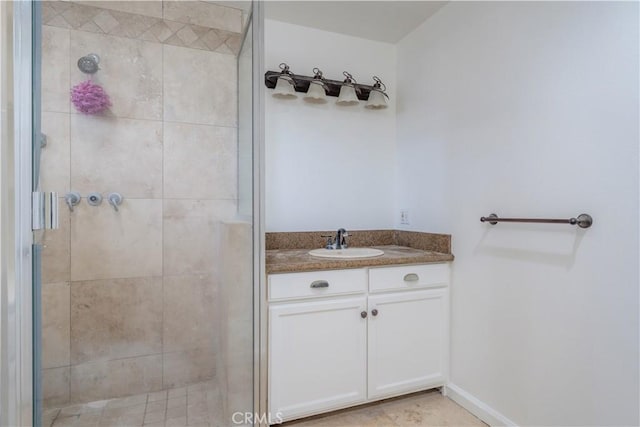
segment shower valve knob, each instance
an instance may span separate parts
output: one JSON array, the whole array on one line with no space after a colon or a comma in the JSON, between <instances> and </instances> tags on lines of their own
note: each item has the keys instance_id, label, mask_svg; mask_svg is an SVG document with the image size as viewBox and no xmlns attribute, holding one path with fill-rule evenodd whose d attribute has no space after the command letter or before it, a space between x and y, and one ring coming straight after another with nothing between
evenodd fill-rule
<instances>
[{"instance_id":1,"label":"shower valve knob","mask_svg":"<svg viewBox=\"0 0 640 427\"><path fill-rule=\"evenodd\" d=\"M77 192L69 192L67 193L66 193L64 198L66 203L68 206L70 211L73 212L75 206L76 206L80 203L81 199L81 195Z\"/></svg>"},{"instance_id":2,"label":"shower valve knob","mask_svg":"<svg viewBox=\"0 0 640 427\"><path fill-rule=\"evenodd\" d=\"M108 194L107 199L109 203L114 209L117 213L119 211L118 206L122 205L123 197L120 193L114 192Z\"/></svg>"}]
</instances>

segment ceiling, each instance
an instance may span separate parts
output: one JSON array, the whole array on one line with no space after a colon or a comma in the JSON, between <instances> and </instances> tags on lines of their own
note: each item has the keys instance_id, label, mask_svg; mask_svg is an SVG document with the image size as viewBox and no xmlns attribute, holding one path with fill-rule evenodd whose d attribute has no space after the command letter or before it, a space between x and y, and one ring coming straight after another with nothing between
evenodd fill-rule
<instances>
[{"instance_id":1,"label":"ceiling","mask_svg":"<svg viewBox=\"0 0 640 427\"><path fill-rule=\"evenodd\" d=\"M327 1L300 0L296 1L265 1L265 18L271 19L332 32L339 33L382 42L396 43L416 28L444 5L447 1Z\"/></svg>"}]
</instances>

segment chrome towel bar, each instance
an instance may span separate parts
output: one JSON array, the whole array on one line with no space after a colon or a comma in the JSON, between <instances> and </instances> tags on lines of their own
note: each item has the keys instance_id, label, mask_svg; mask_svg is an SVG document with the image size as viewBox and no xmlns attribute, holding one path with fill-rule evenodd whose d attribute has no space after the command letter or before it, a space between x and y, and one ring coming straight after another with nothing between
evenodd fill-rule
<instances>
[{"instance_id":1,"label":"chrome towel bar","mask_svg":"<svg viewBox=\"0 0 640 427\"><path fill-rule=\"evenodd\" d=\"M488 222L493 225L497 224L499 222L533 223L542 223L565 224L577 225L582 228L587 228L591 227L593 220L591 216L587 214L580 214L577 218L561 219L524 218L501 218L493 213L488 216L479 218L481 222Z\"/></svg>"}]
</instances>

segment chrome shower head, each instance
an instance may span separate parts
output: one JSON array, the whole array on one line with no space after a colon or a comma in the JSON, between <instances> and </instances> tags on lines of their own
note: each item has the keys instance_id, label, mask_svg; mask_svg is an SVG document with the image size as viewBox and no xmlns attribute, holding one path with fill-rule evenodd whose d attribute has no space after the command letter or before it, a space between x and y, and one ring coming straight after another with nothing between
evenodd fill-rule
<instances>
[{"instance_id":1,"label":"chrome shower head","mask_svg":"<svg viewBox=\"0 0 640 427\"><path fill-rule=\"evenodd\" d=\"M88 74L92 74L96 73L99 69L98 65L100 61L100 57L96 54L91 53L87 55L80 58L77 63L79 69L84 73Z\"/></svg>"}]
</instances>

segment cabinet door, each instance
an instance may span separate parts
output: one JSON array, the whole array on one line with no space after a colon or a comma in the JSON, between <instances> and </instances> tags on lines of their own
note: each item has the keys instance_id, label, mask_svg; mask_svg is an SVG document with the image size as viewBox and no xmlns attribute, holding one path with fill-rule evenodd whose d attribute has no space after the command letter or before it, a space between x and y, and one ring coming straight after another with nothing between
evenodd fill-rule
<instances>
[{"instance_id":1,"label":"cabinet door","mask_svg":"<svg viewBox=\"0 0 640 427\"><path fill-rule=\"evenodd\" d=\"M366 297L362 297L295 303L272 304L269 309L269 410L274 417L279 411L283 419L288 420L366 401L366 342L367 318L362 318L362 313L366 313Z\"/></svg>"},{"instance_id":2,"label":"cabinet door","mask_svg":"<svg viewBox=\"0 0 640 427\"><path fill-rule=\"evenodd\" d=\"M437 386L445 384L447 367L446 362L448 345L447 332L448 307L447 288L433 290L396 293L370 296L368 300L369 306L368 351L368 398L373 399Z\"/></svg>"}]
</instances>

